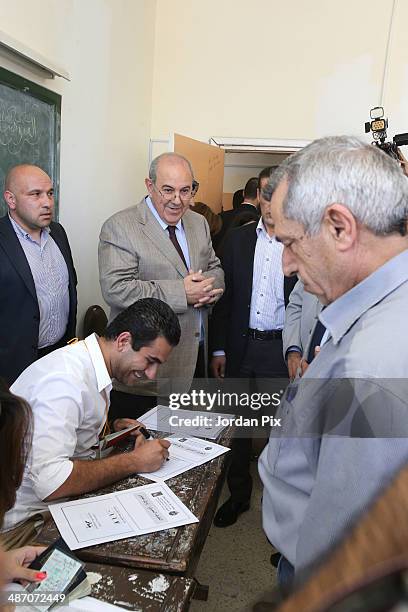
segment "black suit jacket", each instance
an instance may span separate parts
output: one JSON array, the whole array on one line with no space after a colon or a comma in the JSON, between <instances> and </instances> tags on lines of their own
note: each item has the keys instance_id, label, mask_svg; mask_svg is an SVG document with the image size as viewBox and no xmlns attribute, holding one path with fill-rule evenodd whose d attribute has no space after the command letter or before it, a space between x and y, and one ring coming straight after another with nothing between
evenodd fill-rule
<instances>
[{"instance_id":1,"label":"black suit jacket","mask_svg":"<svg viewBox=\"0 0 408 612\"><path fill-rule=\"evenodd\" d=\"M246 213L251 213L259 218L260 215L258 210L250 204L245 203L240 205L235 209L224 211L218 214L222 220L222 226L220 231L214 236L213 241L213 247L218 257L222 251L218 252L219 248L223 246L224 240L232 223L236 220L236 218Z\"/></svg>"},{"instance_id":2,"label":"black suit jacket","mask_svg":"<svg viewBox=\"0 0 408 612\"><path fill-rule=\"evenodd\" d=\"M226 354L226 375L230 377L237 377L244 357L247 343L247 332L249 327L250 309L252 293L254 256L257 238L256 223L251 223L231 231L224 249L222 263L225 274L225 292L221 298L214 307L210 323L210 345L211 353L216 350L224 350ZM284 293L285 305L287 305L290 294L297 280L297 277L284 277Z\"/></svg>"},{"instance_id":3,"label":"black suit jacket","mask_svg":"<svg viewBox=\"0 0 408 612\"><path fill-rule=\"evenodd\" d=\"M25 255L7 214L0 219L0 371L0 375L11 385L21 372L37 358L40 314L33 277ZM70 248L65 231L60 224L52 222L50 226L50 234L59 248L67 265L69 277L69 289L70 309L66 331L62 341L66 341L75 336L77 305L77 294L76 289L77 279Z\"/></svg>"}]
</instances>

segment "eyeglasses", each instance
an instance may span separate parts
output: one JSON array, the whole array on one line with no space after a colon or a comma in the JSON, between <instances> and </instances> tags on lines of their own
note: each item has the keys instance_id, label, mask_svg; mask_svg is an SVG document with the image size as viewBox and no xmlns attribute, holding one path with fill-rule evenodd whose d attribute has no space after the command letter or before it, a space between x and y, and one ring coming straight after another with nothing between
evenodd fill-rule
<instances>
[{"instance_id":1,"label":"eyeglasses","mask_svg":"<svg viewBox=\"0 0 408 612\"><path fill-rule=\"evenodd\" d=\"M153 186L163 199L167 201L171 201L177 196L177 191L170 187L163 187L161 191L154 183L152 183ZM178 194L181 200L184 201L190 199L193 193L193 187L184 187L178 191Z\"/></svg>"},{"instance_id":2,"label":"eyeglasses","mask_svg":"<svg viewBox=\"0 0 408 612\"><path fill-rule=\"evenodd\" d=\"M194 180L193 179L192 188L192 196L195 196L199 188L199 184L198 181Z\"/></svg>"}]
</instances>

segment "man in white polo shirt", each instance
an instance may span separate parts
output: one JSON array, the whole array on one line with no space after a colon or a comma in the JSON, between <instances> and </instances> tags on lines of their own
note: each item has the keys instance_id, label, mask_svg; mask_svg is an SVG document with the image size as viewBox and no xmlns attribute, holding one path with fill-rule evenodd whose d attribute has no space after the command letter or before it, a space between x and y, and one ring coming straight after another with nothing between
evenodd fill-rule
<instances>
[{"instance_id":1,"label":"man in white polo shirt","mask_svg":"<svg viewBox=\"0 0 408 612\"><path fill-rule=\"evenodd\" d=\"M166 361L173 347L179 343L180 326L176 315L168 305L157 299L150 298L137 301L114 319L100 338L93 333L83 341L57 350L29 366L16 381L10 390L23 397L31 404L34 420L32 448L21 486L18 491L15 506L6 514L3 528L7 531L36 514L45 510L48 502L98 489L133 473L155 471L168 456L168 442L161 440L146 441L143 436L137 433L134 449L129 452L91 461L95 456L94 447L105 427L113 378L131 386L142 378L155 379L159 365ZM115 431L121 430L136 422L129 419L117 419L112 423Z\"/></svg>"}]
</instances>

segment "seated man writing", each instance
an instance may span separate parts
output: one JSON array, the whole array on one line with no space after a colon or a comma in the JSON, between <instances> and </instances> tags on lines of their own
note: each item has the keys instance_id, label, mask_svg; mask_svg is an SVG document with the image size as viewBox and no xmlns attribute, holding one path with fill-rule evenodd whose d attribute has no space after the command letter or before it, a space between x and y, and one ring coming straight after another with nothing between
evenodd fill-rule
<instances>
[{"instance_id":1,"label":"seated man writing","mask_svg":"<svg viewBox=\"0 0 408 612\"><path fill-rule=\"evenodd\" d=\"M6 513L3 529L9 530L46 509L47 502L92 491L137 472L147 472L157 470L168 456L169 443L164 440L147 440L136 430L135 448L130 452L91 461L95 456L94 447L105 427L113 378L128 385L132 385L142 378L154 379L160 364L166 361L173 347L178 344L181 332L177 317L169 306L160 300L149 298L139 300L118 315L108 326L103 336L90 335L84 340L55 351L29 366L13 384L12 391L31 404L34 422L32 446L14 508ZM137 422L127 419L116 419L113 424L114 431L121 430ZM8 534L3 534L6 543Z\"/></svg>"}]
</instances>

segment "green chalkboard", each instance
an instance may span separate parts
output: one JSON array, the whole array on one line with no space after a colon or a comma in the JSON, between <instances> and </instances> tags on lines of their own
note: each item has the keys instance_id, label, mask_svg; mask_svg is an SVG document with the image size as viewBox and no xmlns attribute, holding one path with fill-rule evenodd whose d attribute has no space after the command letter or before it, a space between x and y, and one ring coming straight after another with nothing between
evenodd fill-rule
<instances>
[{"instance_id":1,"label":"green chalkboard","mask_svg":"<svg viewBox=\"0 0 408 612\"><path fill-rule=\"evenodd\" d=\"M55 194L55 211L54 218L58 220L59 166L60 122L61 110L61 96L0 67L0 217L6 213L7 207L2 197L5 176L10 168L18 164L27 163L40 166L51 178L54 184Z\"/></svg>"}]
</instances>

